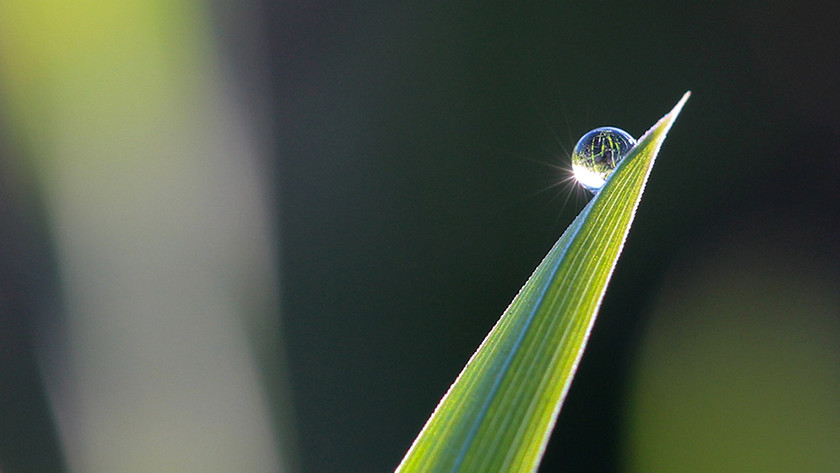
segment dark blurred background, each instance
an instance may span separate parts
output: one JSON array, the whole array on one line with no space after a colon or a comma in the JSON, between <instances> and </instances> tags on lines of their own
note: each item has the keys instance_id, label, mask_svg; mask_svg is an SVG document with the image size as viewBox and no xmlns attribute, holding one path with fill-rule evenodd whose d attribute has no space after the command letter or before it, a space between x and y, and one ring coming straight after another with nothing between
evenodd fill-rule
<instances>
[{"instance_id":1,"label":"dark blurred background","mask_svg":"<svg viewBox=\"0 0 840 473\"><path fill-rule=\"evenodd\" d=\"M196 4L210 37L201 48L238 107L233 119L255 136L268 228L268 250L281 301L266 312L274 351L252 347L263 372L272 372L270 358L284 352L285 378L265 390L276 432L281 469L308 473L392 471L451 382L532 271L589 196L568 182L568 152L580 135L597 126L618 126L638 137L672 107L687 89L693 94L662 148L579 370L539 471L836 471L840 466L840 235L840 127L839 6L825 2L427 2L250 2L239 5ZM11 34L1 35L5 52L0 154L3 165L0 342L0 468L4 472L74 470L93 461L67 461L81 442L54 424L62 416L45 381L43 325L62 327L62 257L55 257L56 220L49 186L56 180L37 150L27 129L37 129L16 104L16 64L12 52L26 42ZM195 19L163 9L162 22L176 32ZM31 104L62 99L59 95L29 91ZM0 15L27 15L26 9L0 8ZM213 206L207 212L237 211Z\"/></svg>"}]
</instances>

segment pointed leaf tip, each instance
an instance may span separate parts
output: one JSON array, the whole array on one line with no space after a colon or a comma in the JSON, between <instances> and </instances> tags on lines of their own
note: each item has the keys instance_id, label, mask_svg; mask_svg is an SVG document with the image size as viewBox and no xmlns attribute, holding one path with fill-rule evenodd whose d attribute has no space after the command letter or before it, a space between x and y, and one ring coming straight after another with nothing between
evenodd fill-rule
<instances>
[{"instance_id":1,"label":"pointed leaf tip","mask_svg":"<svg viewBox=\"0 0 840 473\"><path fill-rule=\"evenodd\" d=\"M675 106L646 133L627 154L598 193L573 221L523 287L446 394L398 467L397 473L507 473L536 471L551 431L584 349L610 278L627 236L655 159L668 131L691 94L687 91Z\"/></svg>"}]
</instances>

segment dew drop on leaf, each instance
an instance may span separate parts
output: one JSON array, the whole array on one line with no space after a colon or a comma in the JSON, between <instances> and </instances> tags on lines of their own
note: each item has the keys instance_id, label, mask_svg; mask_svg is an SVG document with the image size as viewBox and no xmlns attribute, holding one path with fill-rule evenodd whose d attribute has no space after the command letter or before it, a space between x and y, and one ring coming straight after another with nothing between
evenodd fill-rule
<instances>
[{"instance_id":1,"label":"dew drop on leaf","mask_svg":"<svg viewBox=\"0 0 840 473\"><path fill-rule=\"evenodd\" d=\"M594 193L600 189L618 164L635 144L636 140L626 131L613 127L601 127L593 130L583 135L574 147L571 158L573 172L576 179L583 187Z\"/></svg>"}]
</instances>

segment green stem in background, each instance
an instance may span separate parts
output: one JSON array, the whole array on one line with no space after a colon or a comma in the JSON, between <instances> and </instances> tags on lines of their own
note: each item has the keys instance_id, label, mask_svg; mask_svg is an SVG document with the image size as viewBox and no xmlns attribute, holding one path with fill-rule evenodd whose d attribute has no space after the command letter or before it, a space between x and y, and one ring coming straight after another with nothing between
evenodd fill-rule
<instances>
[{"instance_id":1,"label":"green stem in background","mask_svg":"<svg viewBox=\"0 0 840 473\"><path fill-rule=\"evenodd\" d=\"M536 470L584 349L609 280L628 233L656 156L669 130L689 96L688 91L672 110L647 132L629 152L603 187L574 220L523 287L446 394L397 469L398 473L432 472L437 473L527 472Z\"/></svg>"}]
</instances>

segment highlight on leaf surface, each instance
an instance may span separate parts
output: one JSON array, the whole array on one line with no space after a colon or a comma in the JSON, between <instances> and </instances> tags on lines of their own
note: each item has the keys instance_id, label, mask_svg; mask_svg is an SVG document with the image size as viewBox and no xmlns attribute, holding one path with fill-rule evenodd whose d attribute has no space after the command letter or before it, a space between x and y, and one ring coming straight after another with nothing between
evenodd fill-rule
<instances>
[{"instance_id":1,"label":"highlight on leaf surface","mask_svg":"<svg viewBox=\"0 0 840 473\"><path fill-rule=\"evenodd\" d=\"M450 473L531 472L536 470L584 349L609 280L628 233L653 164L666 135L691 93L687 92L676 106L641 137L622 159L592 200L588 203L555 244L514 299L447 392L397 468L398 473L433 472Z\"/></svg>"}]
</instances>

